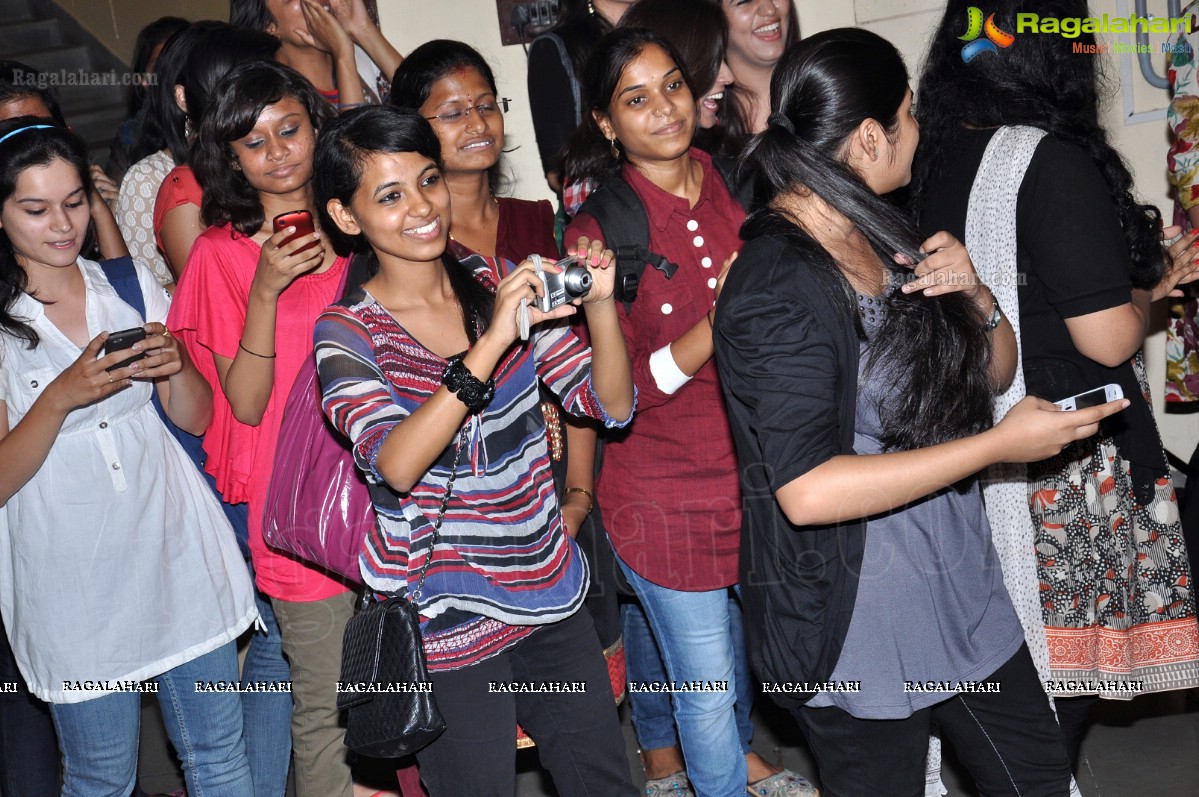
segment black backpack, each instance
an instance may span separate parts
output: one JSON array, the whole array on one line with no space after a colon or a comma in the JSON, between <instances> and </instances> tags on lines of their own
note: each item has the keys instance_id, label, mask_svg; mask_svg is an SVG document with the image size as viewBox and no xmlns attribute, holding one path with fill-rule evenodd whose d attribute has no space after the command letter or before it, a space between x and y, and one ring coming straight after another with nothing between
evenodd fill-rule
<instances>
[{"instance_id":1,"label":"black backpack","mask_svg":"<svg viewBox=\"0 0 1199 797\"><path fill-rule=\"evenodd\" d=\"M636 299L641 277L647 265L659 270L668 279L672 278L678 267L666 257L649 249L649 230L645 207L630 185L618 175L609 179L586 199L578 212L590 214L600 226L604 240L616 255L616 278L615 295L628 312ZM712 156L712 162L734 198L747 211L752 197L752 180L739 173L735 159L722 156Z\"/></svg>"}]
</instances>

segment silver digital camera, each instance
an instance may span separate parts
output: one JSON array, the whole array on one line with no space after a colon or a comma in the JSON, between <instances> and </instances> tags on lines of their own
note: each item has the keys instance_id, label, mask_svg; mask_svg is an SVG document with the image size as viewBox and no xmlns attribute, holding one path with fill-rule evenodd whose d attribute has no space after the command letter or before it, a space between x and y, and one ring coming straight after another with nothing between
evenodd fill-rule
<instances>
[{"instance_id":1,"label":"silver digital camera","mask_svg":"<svg viewBox=\"0 0 1199 797\"><path fill-rule=\"evenodd\" d=\"M557 260L556 265L561 270L558 274L539 268L536 273L544 288L542 295L538 300L538 306L541 311L547 313L559 306L585 296L589 293L593 279L587 268L579 264L576 257L572 256Z\"/></svg>"}]
</instances>

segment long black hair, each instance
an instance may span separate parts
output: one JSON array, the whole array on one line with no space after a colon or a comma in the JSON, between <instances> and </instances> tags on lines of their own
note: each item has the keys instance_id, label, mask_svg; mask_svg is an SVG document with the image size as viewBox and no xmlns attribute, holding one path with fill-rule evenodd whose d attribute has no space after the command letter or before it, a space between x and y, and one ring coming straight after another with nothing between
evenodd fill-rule
<instances>
[{"instance_id":1,"label":"long black hair","mask_svg":"<svg viewBox=\"0 0 1199 797\"><path fill-rule=\"evenodd\" d=\"M190 26L188 20L173 16L163 16L145 26L139 33L136 40L132 62L132 71L136 77L140 78L147 73L150 59L157 45L164 44L180 31ZM149 93L147 86L139 80L131 86L128 102L128 113L131 118L139 112Z\"/></svg>"},{"instance_id":2,"label":"long black hair","mask_svg":"<svg viewBox=\"0 0 1199 797\"><path fill-rule=\"evenodd\" d=\"M188 145L184 130L186 116L176 103L175 88L185 67L187 57L199 36L201 24L218 24L202 22L179 30L165 42L154 69L155 81L148 91L145 101L145 113L136 133L129 158L134 163L151 154L165 148L169 150L176 165L185 163Z\"/></svg>"},{"instance_id":3,"label":"long black hair","mask_svg":"<svg viewBox=\"0 0 1199 797\"><path fill-rule=\"evenodd\" d=\"M749 216L741 234L746 238L781 234L804 253L846 311L858 318L853 289L842 267L810 232L779 208L778 198L813 193L854 224L892 275L891 284L903 282L909 272L893 264L896 253L918 262L920 241L913 221L883 197L876 195L845 162L845 143L865 119L875 119L893 136L899 124L898 112L909 88L906 68L898 51L888 41L864 29L842 28L815 34L784 52L771 80L772 120L766 130L752 139L743 161L757 175L759 195L768 203ZM980 431L990 423L994 386L989 375L990 343L979 309L960 292L934 298L888 290L885 319L870 343L867 368L902 379L898 399L882 407L883 445L890 450L923 447Z\"/></svg>"},{"instance_id":4,"label":"long black hair","mask_svg":"<svg viewBox=\"0 0 1199 797\"><path fill-rule=\"evenodd\" d=\"M659 46L677 66L693 97L698 95L686 64L672 45L658 33L643 28L619 27L603 37L591 52L583 76L583 122L570 138L565 161L565 174L568 182L590 178L600 183L618 173L625 159L622 147L619 158L613 155L611 143L606 139L595 118L595 112L609 117L611 104L625 68L649 46Z\"/></svg>"},{"instance_id":5,"label":"long black hair","mask_svg":"<svg viewBox=\"0 0 1199 797\"><path fill-rule=\"evenodd\" d=\"M708 0L637 0L622 17L620 27L645 28L659 34L675 48L691 77L697 103L702 99L702 93L715 84L728 49L728 27L727 18L719 4ZM697 144L708 151L730 153L743 144L749 133L749 126L742 114L742 104L734 99L735 83L724 88L720 120L714 128L696 131ZM686 19L686 24L679 24L680 19Z\"/></svg>"},{"instance_id":6,"label":"long black hair","mask_svg":"<svg viewBox=\"0 0 1199 797\"><path fill-rule=\"evenodd\" d=\"M136 160L165 147L169 149L176 165L190 164L193 141L187 135L188 126L196 133L218 83L236 66L253 61L272 60L280 45L278 38L264 32L234 27L223 22L209 20L199 22L171 38L165 47L156 66L157 83L150 95L147 111L135 148ZM187 109L186 114L176 102L176 86L182 86Z\"/></svg>"},{"instance_id":7,"label":"long black hair","mask_svg":"<svg viewBox=\"0 0 1199 797\"><path fill-rule=\"evenodd\" d=\"M360 236L351 237L342 232L329 215L327 208L329 200L336 199L348 208L360 186L365 160L377 153L416 153L441 166L441 147L439 139L429 123L415 109L386 106L369 106L342 115L321 129L314 161L314 190L322 227L339 253L345 254L363 243ZM495 296L480 284L447 250L440 257L461 310L468 339L473 343L490 322ZM369 274L377 273L377 257L372 250Z\"/></svg>"},{"instance_id":8,"label":"long black hair","mask_svg":"<svg viewBox=\"0 0 1199 797\"><path fill-rule=\"evenodd\" d=\"M392 80L389 103L396 107L418 110L427 100L435 83L457 69L472 68L479 72L499 103L498 90L492 69L485 58L471 46L461 41L439 39L429 41L419 46L406 57L397 69ZM488 171L488 181L491 192L498 195L504 187L501 155Z\"/></svg>"},{"instance_id":9,"label":"long black hair","mask_svg":"<svg viewBox=\"0 0 1199 797\"><path fill-rule=\"evenodd\" d=\"M294 99L305 107L311 124L318 131L334 113L329 105L304 77L290 68L274 62L259 61L238 66L221 81L214 93L211 106L204 115L192 153L192 165L197 179L203 189L201 212L204 223L211 226L228 224L244 235L254 235L266 221L259 193L249 183L242 172L234 167L235 160L230 143L249 134L264 109L287 98Z\"/></svg>"},{"instance_id":10,"label":"long black hair","mask_svg":"<svg viewBox=\"0 0 1199 797\"><path fill-rule=\"evenodd\" d=\"M41 117L23 116L0 122L0 139L23 128L48 125L39 129L23 130L0 142L0 208L4 205L14 193L21 173L30 168L44 166L61 157L76 169L86 194L90 195L92 189L87 146L76 134ZM26 321L11 314L10 309L20 294L26 290L28 283L26 272L18 263L10 241L4 229L0 227L0 332L24 341L31 350L38 345L39 337L36 332Z\"/></svg>"},{"instance_id":11,"label":"long black hair","mask_svg":"<svg viewBox=\"0 0 1199 797\"><path fill-rule=\"evenodd\" d=\"M924 192L937 182L943 152L952 146L962 127L989 128L1010 125L1031 125L1086 151L1101 171L1116 204L1132 263L1131 278L1135 287L1150 288L1160 280L1165 264L1159 237L1160 213L1154 206L1137 202L1132 193L1132 178L1124 161L1110 144L1099 117L1102 76L1097 69L1102 59L1073 53L1073 46L1095 44L1093 33L1081 32L1077 39L1045 34L1016 36L1014 43L997 54L985 54L965 63L961 54L968 9L973 0L950 0L932 40L919 86L918 118L922 128L913 181L913 201L918 209ZM1016 14L1029 11L1053 18L1088 17L1086 0L995 0L987 6L1001 30L1015 32Z\"/></svg>"}]
</instances>

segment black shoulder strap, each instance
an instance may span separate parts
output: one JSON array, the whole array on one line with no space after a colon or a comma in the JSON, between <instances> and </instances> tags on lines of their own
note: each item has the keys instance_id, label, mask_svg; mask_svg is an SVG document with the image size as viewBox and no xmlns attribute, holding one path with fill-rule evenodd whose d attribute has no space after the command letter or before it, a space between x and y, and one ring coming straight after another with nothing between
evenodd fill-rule
<instances>
[{"instance_id":1,"label":"black shoulder strap","mask_svg":"<svg viewBox=\"0 0 1199 797\"><path fill-rule=\"evenodd\" d=\"M712 155L712 162L724 181L731 195L742 207L746 212L750 211L753 189L753 180L740 169L736 159L725 155Z\"/></svg>"},{"instance_id":2,"label":"black shoulder strap","mask_svg":"<svg viewBox=\"0 0 1199 797\"><path fill-rule=\"evenodd\" d=\"M649 228L645 207L632 188L621 176L610 178L586 199L579 212L588 214L595 218L601 229L606 244L616 254L616 299L623 303L627 312L636 298L642 273L647 265L651 265L670 280L678 267L664 256L649 250Z\"/></svg>"}]
</instances>

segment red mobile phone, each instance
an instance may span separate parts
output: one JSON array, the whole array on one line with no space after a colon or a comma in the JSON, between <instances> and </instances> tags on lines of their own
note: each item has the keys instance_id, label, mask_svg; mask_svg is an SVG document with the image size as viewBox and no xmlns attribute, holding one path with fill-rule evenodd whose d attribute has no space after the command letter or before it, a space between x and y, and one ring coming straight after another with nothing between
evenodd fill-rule
<instances>
[{"instance_id":1,"label":"red mobile phone","mask_svg":"<svg viewBox=\"0 0 1199 797\"><path fill-rule=\"evenodd\" d=\"M313 219L311 213L306 210L295 210L280 214L273 219L273 229L276 233L290 226L295 226L296 232L283 241L280 245L284 245L304 235L311 235L315 231ZM305 251L317 245L317 241L313 241L299 249L296 253Z\"/></svg>"}]
</instances>

